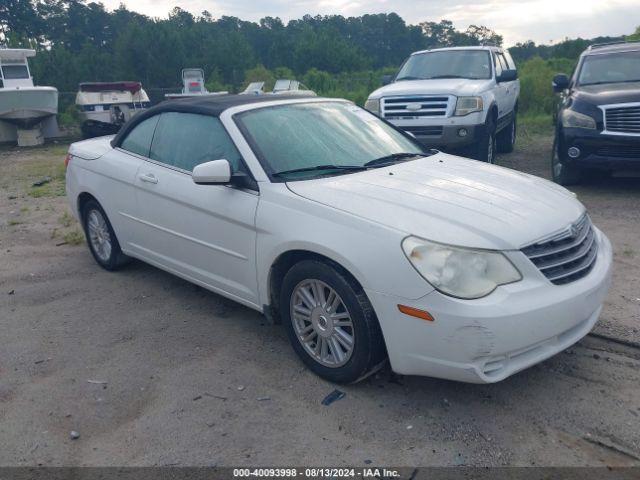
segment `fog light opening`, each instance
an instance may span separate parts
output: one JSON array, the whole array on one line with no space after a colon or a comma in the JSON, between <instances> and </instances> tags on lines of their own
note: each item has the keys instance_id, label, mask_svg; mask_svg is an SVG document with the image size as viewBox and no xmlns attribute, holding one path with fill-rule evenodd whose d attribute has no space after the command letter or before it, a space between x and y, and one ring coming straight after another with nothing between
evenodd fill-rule
<instances>
[{"instance_id":1,"label":"fog light opening","mask_svg":"<svg viewBox=\"0 0 640 480\"><path fill-rule=\"evenodd\" d=\"M468 133L467 129L465 128L460 128L457 133L459 137L466 137Z\"/></svg>"},{"instance_id":2,"label":"fog light opening","mask_svg":"<svg viewBox=\"0 0 640 480\"><path fill-rule=\"evenodd\" d=\"M580 149L576 147L570 147L567 152L567 153L570 158L574 158L574 159L579 157L581 152L580 153Z\"/></svg>"}]
</instances>

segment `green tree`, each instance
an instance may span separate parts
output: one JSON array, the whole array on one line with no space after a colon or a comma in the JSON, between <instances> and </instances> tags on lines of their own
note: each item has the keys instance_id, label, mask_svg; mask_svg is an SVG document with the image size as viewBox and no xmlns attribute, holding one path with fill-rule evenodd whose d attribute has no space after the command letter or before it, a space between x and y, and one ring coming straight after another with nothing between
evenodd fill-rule
<instances>
[{"instance_id":1,"label":"green tree","mask_svg":"<svg viewBox=\"0 0 640 480\"><path fill-rule=\"evenodd\" d=\"M640 41L640 26L638 26L633 34L624 37L628 41Z\"/></svg>"}]
</instances>

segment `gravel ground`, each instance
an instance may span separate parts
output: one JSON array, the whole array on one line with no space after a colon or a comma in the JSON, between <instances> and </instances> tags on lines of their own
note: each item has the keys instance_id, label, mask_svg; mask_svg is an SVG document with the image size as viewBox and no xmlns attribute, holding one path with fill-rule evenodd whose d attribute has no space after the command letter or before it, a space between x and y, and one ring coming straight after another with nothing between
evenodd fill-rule
<instances>
[{"instance_id":1,"label":"gravel ground","mask_svg":"<svg viewBox=\"0 0 640 480\"><path fill-rule=\"evenodd\" d=\"M0 465L363 465L367 464L412 465L640 465L640 350L631 344L639 343L640 271L640 180L612 179L575 188L596 223L610 236L616 252L613 286L596 332L617 341L591 336L548 361L495 385L471 385L419 377L395 377L387 369L359 384L340 388L347 396L326 407L320 401L336 387L309 373L296 358L281 327L268 325L259 314L137 261L119 273L104 272L92 260L76 223L69 217L63 191L64 145L33 149L0 149ZM521 138L517 152L499 160L504 165L547 177L548 137ZM46 175L52 182L34 189L31 184Z\"/></svg>"}]
</instances>

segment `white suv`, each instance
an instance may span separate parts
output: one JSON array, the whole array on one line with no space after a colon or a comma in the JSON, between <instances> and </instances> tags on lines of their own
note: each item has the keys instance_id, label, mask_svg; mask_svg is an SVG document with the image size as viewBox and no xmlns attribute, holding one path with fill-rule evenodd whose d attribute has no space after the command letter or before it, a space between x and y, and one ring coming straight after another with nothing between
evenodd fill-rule
<instances>
[{"instance_id":1,"label":"white suv","mask_svg":"<svg viewBox=\"0 0 640 480\"><path fill-rule=\"evenodd\" d=\"M520 87L515 64L508 51L498 47L480 46L444 48L414 52L404 63L394 79L386 78L386 85L372 92L365 105L368 110L387 120L397 127L411 134L427 146L450 151L466 150L468 154L476 159L493 163L496 151L505 153L513 151L516 131L516 116Z\"/></svg>"}]
</instances>

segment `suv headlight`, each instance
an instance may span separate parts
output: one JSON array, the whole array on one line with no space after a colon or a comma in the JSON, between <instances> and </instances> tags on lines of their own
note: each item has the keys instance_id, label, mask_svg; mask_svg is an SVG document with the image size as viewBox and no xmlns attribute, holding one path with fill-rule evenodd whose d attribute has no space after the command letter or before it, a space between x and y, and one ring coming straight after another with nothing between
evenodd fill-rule
<instances>
[{"instance_id":1,"label":"suv headlight","mask_svg":"<svg viewBox=\"0 0 640 480\"><path fill-rule=\"evenodd\" d=\"M483 110L483 102L482 97L471 96L469 97L458 97L456 103L455 116L462 116L467 115L474 112L478 112Z\"/></svg>"},{"instance_id":2,"label":"suv headlight","mask_svg":"<svg viewBox=\"0 0 640 480\"><path fill-rule=\"evenodd\" d=\"M596 129L596 123L595 119L590 116L568 109L562 111L561 119L563 127L571 128Z\"/></svg>"},{"instance_id":3,"label":"suv headlight","mask_svg":"<svg viewBox=\"0 0 640 480\"><path fill-rule=\"evenodd\" d=\"M369 111L377 115L379 115L380 111L380 100L378 99L368 99L366 100L364 108Z\"/></svg>"},{"instance_id":4,"label":"suv headlight","mask_svg":"<svg viewBox=\"0 0 640 480\"><path fill-rule=\"evenodd\" d=\"M433 286L442 293L452 296L465 299L473 299L483 297L491 293L500 285L516 282L522 279L522 275L508 259L502 253L495 251L472 249L441 244L410 236L403 240L402 247L408 259L420 274Z\"/></svg>"}]
</instances>

